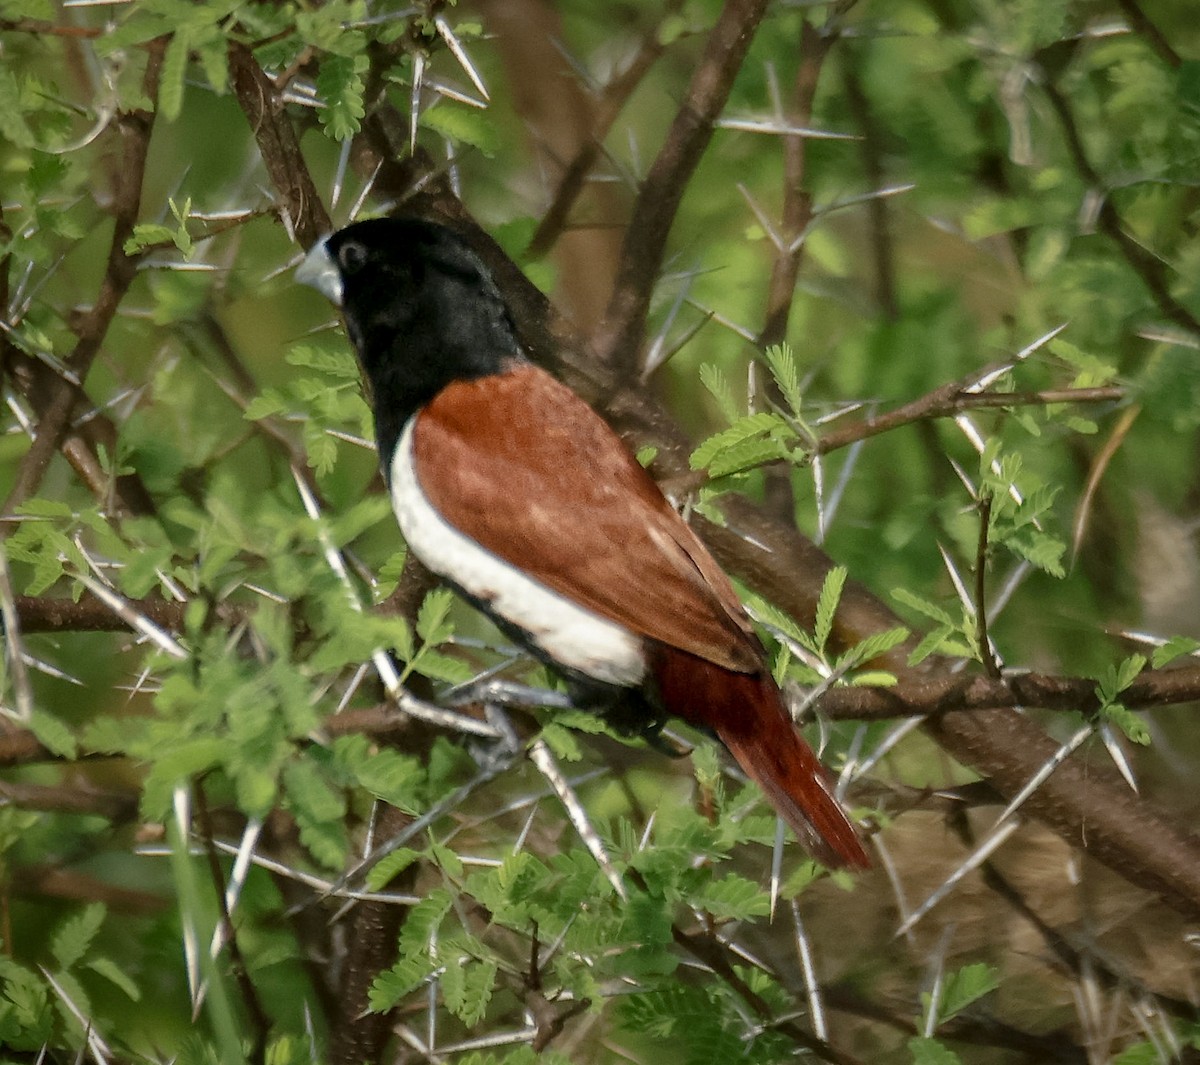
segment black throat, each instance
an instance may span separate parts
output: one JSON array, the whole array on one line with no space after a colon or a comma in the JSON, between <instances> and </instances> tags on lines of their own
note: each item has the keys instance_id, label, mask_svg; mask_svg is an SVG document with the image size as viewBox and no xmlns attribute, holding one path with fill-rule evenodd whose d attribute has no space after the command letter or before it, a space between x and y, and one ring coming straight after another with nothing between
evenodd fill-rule
<instances>
[{"instance_id":1,"label":"black throat","mask_svg":"<svg viewBox=\"0 0 1200 1065\"><path fill-rule=\"evenodd\" d=\"M486 267L462 237L441 224L409 219L382 219L354 224L329 237L328 250L338 264L343 284L342 308L348 331L369 385L381 465L386 479L398 437L412 415L451 382L490 375L523 358L506 304Z\"/></svg>"}]
</instances>

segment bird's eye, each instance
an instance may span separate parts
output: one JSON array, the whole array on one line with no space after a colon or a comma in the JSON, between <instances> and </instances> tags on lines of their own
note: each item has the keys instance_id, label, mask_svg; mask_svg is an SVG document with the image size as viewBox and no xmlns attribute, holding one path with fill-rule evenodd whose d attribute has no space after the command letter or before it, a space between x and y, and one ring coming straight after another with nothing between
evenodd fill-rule
<instances>
[{"instance_id":1,"label":"bird's eye","mask_svg":"<svg viewBox=\"0 0 1200 1065\"><path fill-rule=\"evenodd\" d=\"M353 241L348 241L338 249L337 256L339 265L343 272L350 274L360 269L365 263L368 257L367 249L360 243Z\"/></svg>"}]
</instances>

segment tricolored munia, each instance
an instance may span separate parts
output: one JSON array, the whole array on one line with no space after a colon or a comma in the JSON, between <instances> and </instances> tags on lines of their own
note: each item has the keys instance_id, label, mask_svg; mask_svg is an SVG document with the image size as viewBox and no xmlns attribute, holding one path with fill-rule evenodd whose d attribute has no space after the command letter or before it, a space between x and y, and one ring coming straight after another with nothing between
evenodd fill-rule
<instances>
[{"instance_id":1,"label":"tricolored munia","mask_svg":"<svg viewBox=\"0 0 1200 1065\"><path fill-rule=\"evenodd\" d=\"M795 730L758 640L728 578L613 430L576 394L524 356L507 306L489 272L464 238L441 223L392 217L355 223L316 243L296 276L337 303L369 385L381 466L400 530L417 557L563 677L580 705L619 707L648 728L670 715L715 733L813 855L829 866L866 866L869 860L816 755Z\"/></svg>"}]
</instances>

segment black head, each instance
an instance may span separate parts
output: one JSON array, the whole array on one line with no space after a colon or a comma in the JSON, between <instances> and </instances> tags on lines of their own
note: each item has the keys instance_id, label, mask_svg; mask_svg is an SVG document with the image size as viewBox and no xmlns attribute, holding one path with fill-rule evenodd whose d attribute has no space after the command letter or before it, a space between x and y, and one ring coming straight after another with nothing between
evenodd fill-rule
<instances>
[{"instance_id":1,"label":"black head","mask_svg":"<svg viewBox=\"0 0 1200 1065\"><path fill-rule=\"evenodd\" d=\"M497 372L521 355L509 312L487 268L463 238L442 224L414 219L393 218L357 222L329 236L313 248L296 278L315 285L341 306L347 329L371 387L381 456L386 456L408 417L452 380L475 378Z\"/></svg>"}]
</instances>

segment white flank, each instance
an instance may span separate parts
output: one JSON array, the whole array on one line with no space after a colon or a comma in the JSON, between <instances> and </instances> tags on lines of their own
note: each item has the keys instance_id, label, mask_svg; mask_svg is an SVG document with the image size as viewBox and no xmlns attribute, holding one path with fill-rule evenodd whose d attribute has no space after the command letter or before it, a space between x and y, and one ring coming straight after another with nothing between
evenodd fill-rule
<instances>
[{"instance_id":1,"label":"white flank","mask_svg":"<svg viewBox=\"0 0 1200 1065\"><path fill-rule=\"evenodd\" d=\"M633 687L641 682L646 669L641 639L633 632L573 603L518 570L448 524L430 504L417 480L411 447L415 417L405 425L392 460L390 492L393 510L408 546L430 570L449 579L507 621L524 631L553 661L604 683Z\"/></svg>"}]
</instances>

